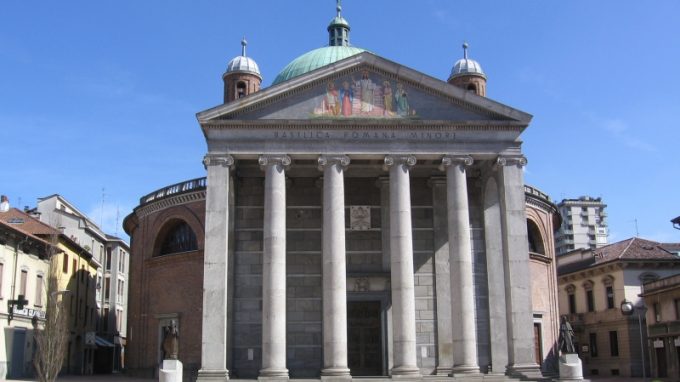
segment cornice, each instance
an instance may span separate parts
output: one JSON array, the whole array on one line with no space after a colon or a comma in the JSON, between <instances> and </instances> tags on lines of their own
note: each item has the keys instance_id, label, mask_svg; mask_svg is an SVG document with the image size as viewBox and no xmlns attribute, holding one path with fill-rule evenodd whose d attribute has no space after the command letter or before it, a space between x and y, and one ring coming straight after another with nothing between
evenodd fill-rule
<instances>
[{"instance_id":1,"label":"cornice","mask_svg":"<svg viewBox=\"0 0 680 382\"><path fill-rule=\"evenodd\" d=\"M530 258L532 260L547 264L551 264L553 262L552 258L549 257L538 253L533 252L529 252Z\"/></svg>"},{"instance_id":2,"label":"cornice","mask_svg":"<svg viewBox=\"0 0 680 382\"><path fill-rule=\"evenodd\" d=\"M140 218L143 218L151 214L170 207L186 204L198 201L205 200L206 194L205 189L195 191L178 195L152 202L136 209L134 213Z\"/></svg>"},{"instance_id":3,"label":"cornice","mask_svg":"<svg viewBox=\"0 0 680 382\"><path fill-rule=\"evenodd\" d=\"M378 130L382 129L397 130L414 130L418 129L439 130L480 131L484 132L493 131L521 132L528 125L524 123L512 121L479 121L475 120L459 121L430 120L424 121L401 121L377 119L361 119L341 121L331 120L293 120L267 119L265 120L212 120L200 124L204 130L245 129L266 129L283 130L287 129L304 130Z\"/></svg>"}]
</instances>

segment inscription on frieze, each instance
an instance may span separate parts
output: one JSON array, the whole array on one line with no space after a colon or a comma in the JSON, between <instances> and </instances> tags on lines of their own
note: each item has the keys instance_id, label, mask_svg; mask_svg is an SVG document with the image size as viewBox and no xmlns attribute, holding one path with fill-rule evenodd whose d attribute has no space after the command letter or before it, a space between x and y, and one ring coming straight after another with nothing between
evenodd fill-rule
<instances>
[{"instance_id":1,"label":"inscription on frieze","mask_svg":"<svg viewBox=\"0 0 680 382\"><path fill-rule=\"evenodd\" d=\"M315 130L281 130L272 132L272 138L282 140L327 140L332 139L355 140L401 140L405 139L412 140L439 141L456 141L456 133L452 132L428 131L412 132L414 131L400 132L366 131L337 131Z\"/></svg>"}]
</instances>

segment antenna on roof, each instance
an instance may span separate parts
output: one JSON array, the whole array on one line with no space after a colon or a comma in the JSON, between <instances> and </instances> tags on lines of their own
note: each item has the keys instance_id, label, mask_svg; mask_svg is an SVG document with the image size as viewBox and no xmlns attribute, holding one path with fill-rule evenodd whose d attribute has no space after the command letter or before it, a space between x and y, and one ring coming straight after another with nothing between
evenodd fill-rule
<instances>
[{"instance_id":1,"label":"antenna on roof","mask_svg":"<svg viewBox=\"0 0 680 382\"><path fill-rule=\"evenodd\" d=\"M101 210L100 208L100 221L99 228L103 230L103 215L104 211L105 195L105 189L106 188L102 187Z\"/></svg>"},{"instance_id":2,"label":"antenna on roof","mask_svg":"<svg viewBox=\"0 0 680 382\"><path fill-rule=\"evenodd\" d=\"M638 222L637 218L634 219L635 225L636 237L639 237Z\"/></svg>"}]
</instances>

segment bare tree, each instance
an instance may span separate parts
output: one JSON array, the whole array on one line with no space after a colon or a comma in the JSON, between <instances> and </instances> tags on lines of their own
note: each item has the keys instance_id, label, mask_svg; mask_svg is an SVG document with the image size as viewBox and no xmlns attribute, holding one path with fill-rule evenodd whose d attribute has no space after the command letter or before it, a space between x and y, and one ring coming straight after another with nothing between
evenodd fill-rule
<instances>
[{"instance_id":1,"label":"bare tree","mask_svg":"<svg viewBox=\"0 0 680 382\"><path fill-rule=\"evenodd\" d=\"M63 365L69 339L68 322L68 313L64 307L59 295L65 292L59 290L58 254L58 233L50 237L51 244L48 250L49 268L49 274L46 287L47 296L46 317L41 329L36 319L34 319L34 334L36 350L33 360L37 378L41 382L51 382L55 381Z\"/></svg>"}]
</instances>

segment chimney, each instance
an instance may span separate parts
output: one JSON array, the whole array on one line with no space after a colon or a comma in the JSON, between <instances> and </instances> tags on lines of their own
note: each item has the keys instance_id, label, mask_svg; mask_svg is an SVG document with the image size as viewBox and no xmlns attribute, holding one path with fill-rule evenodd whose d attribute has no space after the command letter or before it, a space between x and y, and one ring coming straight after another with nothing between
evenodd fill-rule
<instances>
[{"instance_id":1,"label":"chimney","mask_svg":"<svg viewBox=\"0 0 680 382\"><path fill-rule=\"evenodd\" d=\"M1 195L0 198L0 212L5 212L9 211L10 206L8 197L5 195Z\"/></svg>"}]
</instances>

